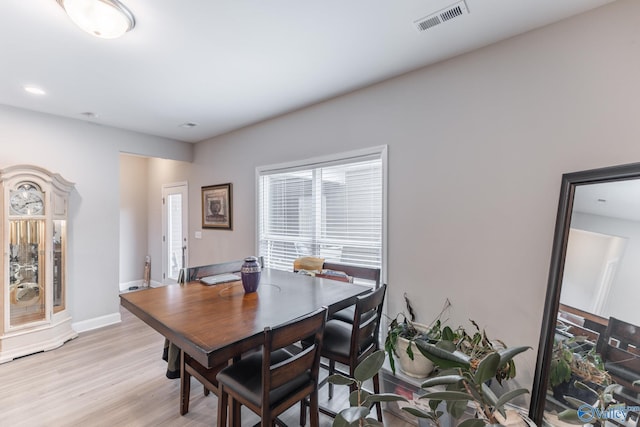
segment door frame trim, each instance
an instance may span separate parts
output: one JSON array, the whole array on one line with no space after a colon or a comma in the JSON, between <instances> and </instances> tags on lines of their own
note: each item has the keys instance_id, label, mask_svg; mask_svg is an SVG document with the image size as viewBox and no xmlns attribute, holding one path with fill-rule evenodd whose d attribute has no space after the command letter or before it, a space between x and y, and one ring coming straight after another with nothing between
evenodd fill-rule
<instances>
[{"instance_id":1,"label":"door frame trim","mask_svg":"<svg viewBox=\"0 0 640 427\"><path fill-rule=\"evenodd\" d=\"M179 181L177 182L162 184L161 191L162 199L165 199L165 191L175 188L184 187L184 192L185 198L183 201L183 223L183 228L185 231L183 238L187 247L185 254L185 266L188 265L189 239L189 205L188 201L189 197L189 190L188 181ZM161 260L162 265L161 272L161 284L167 284L167 276L168 272L167 267L167 252L165 246L166 245L167 217L166 206L164 200L161 200Z\"/></svg>"}]
</instances>

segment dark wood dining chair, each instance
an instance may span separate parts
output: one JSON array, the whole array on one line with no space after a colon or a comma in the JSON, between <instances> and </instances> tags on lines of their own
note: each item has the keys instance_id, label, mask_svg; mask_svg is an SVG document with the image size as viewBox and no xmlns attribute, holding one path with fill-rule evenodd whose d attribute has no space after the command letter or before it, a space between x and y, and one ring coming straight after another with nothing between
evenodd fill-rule
<instances>
[{"instance_id":1,"label":"dark wood dining chair","mask_svg":"<svg viewBox=\"0 0 640 427\"><path fill-rule=\"evenodd\" d=\"M376 289L380 287L381 279L381 272L380 268L374 268L357 266L345 264L325 262L323 265L323 269L329 270L340 271L345 273L351 277L368 281L373 285L373 289ZM331 319L337 319L349 323L353 321L354 316L355 306L352 305L331 315Z\"/></svg>"},{"instance_id":2,"label":"dark wood dining chair","mask_svg":"<svg viewBox=\"0 0 640 427\"><path fill-rule=\"evenodd\" d=\"M380 287L381 276L381 272L380 268L363 267L347 264L327 262L323 262L323 269L341 271L354 278L364 279L373 283L375 288Z\"/></svg>"},{"instance_id":3,"label":"dark wood dining chair","mask_svg":"<svg viewBox=\"0 0 640 427\"><path fill-rule=\"evenodd\" d=\"M180 414L184 415L189 411L190 391L190 378L192 376L202 383L204 388L204 394L207 395L212 392L219 397L220 395L216 375L229 364L227 362L211 368L206 368L183 351L181 351L181 372L180 395Z\"/></svg>"},{"instance_id":4,"label":"dark wood dining chair","mask_svg":"<svg viewBox=\"0 0 640 427\"><path fill-rule=\"evenodd\" d=\"M232 416L234 426L240 426L240 404L261 416L261 426L270 426L276 423L277 416L292 406L308 397L310 402L310 419L312 427L319 426L318 381L320 358L320 350L322 346L327 309L323 308L301 318L273 328L265 328L263 336L263 352L254 353L221 370L217 376L219 393L218 412L218 427L227 425L227 408L230 396L232 400ZM296 354L287 351L288 347L308 337L313 337L313 343ZM307 410L305 405L301 405L301 411Z\"/></svg>"},{"instance_id":5,"label":"dark wood dining chair","mask_svg":"<svg viewBox=\"0 0 640 427\"><path fill-rule=\"evenodd\" d=\"M190 392L190 380L192 376L202 383L204 388L204 394L208 395L210 391L219 396L216 375L223 368L227 366L226 362L212 368L206 368L196 361L183 351L180 351L180 414L183 415L187 413L189 408ZM219 274L240 272L244 260L236 260L236 261L192 267L186 269L186 275L187 281L195 281L207 276ZM262 267L263 260L261 256L258 261Z\"/></svg>"},{"instance_id":6,"label":"dark wood dining chair","mask_svg":"<svg viewBox=\"0 0 640 427\"><path fill-rule=\"evenodd\" d=\"M632 385L636 381L640 381L640 327L610 316L605 334L601 334L596 347L596 352L600 354L604 363L604 367L609 373L615 382L622 385L637 395L640 391L640 387ZM640 403L637 399L634 404Z\"/></svg>"},{"instance_id":7,"label":"dark wood dining chair","mask_svg":"<svg viewBox=\"0 0 640 427\"><path fill-rule=\"evenodd\" d=\"M329 361L328 367L329 375L338 372L353 377L355 369L362 360L380 348L379 343L379 333L382 310L386 289L386 283L364 296L359 296L355 305L354 315L350 322L345 322L335 319L328 320L325 327L324 341L321 355ZM380 393L379 377L377 373L372 379L374 393ZM382 423L382 405L378 402L376 406L378 420ZM350 372L342 372L336 368L336 363L344 364ZM324 408L319 408L322 412L335 417L335 413ZM333 384L329 383L329 399L333 398ZM356 389L355 384L350 385L351 393Z\"/></svg>"}]
</instances>

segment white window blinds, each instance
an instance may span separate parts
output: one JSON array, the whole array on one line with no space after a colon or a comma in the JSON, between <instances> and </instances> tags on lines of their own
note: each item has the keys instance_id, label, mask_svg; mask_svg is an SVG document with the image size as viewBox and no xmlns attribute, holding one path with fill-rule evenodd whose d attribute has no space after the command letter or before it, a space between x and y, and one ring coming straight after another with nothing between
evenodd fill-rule
<instances>
[{"instance_id":1,"label":"white window blinds","mask_svg":"<svg viewBox=\"0 0 640 427\"><path fill-rule=\"evenodd\" d=\"M329 261L364 266L382 268L383 222L383 168L382 149L375 153L310 164L258 170L258 234L259 254L264 257L266 267L291 271L294 259L304 256L317 256Z\"/></svg>"}]
</instances>

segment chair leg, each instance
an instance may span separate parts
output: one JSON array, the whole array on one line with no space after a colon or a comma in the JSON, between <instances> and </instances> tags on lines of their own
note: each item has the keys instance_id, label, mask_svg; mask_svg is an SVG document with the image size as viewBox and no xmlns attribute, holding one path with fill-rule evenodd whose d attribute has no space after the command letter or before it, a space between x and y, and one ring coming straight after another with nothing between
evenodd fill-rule
<instances>
[{"instance_id":1,"label":"chair leg","mask_svg":"<svg viewBox=\"0 0 640 427\"><path fill-rule=\"evenodd\" d=\"M330 359L329 364L328 375L331 375L335 373L335 361ZM329 382L328 385L328 399L332 399L333 395L333 384Z\"/></svg>"},{"instance_id":2,"label":"chair leg","mask_svg":"<svg viewBox=\"0 0 640 427\"><path fill-rule=\"evenodd\" d=\"M189 375L185 367L185 357L187 357L181 349L180 356L180 414L185 415L188 411L189 407L190 393L190 381L191 375Z\"/></svg>"},{"instance_id":3,"label":"chair leg","mask_svg":"<svg viewBox=\"0 0 640 427\"><path fill-rule=\"evenodd\" d=\"M275 418L274 418L272 413L271 413L269 404L263 402L262 406L261 407L261 421L260 423L261 427L275 427L276 425Z\"/></svg>"},{"instance_id":4,"label":"chair leg","mask_svg":"<svg viewBox=\"0 0 640 427\"><path fill-rule=\"evenodd\" d=\"M241 406L240 402L235 399L231 399L231 409L232 425L235 427L241 427Z\"/></svg>"},{"instance_id":5,"label":"chair leg","mask_svg":"<svg viewBox=\"0 0 640 427\"><path fill-rule=\"evenodd\" d=\"M319 427L319 409L318 396L318 392L316 389L310 396L310 400L309 402L310 408L309 412L310 424L311 427Z\"/></svg>"},{"instance_id":6,"label":"chair leg","mask_svg":"<svg viewBox=\"0 0 640 427\"><path fill-rule=\"evenodd\" d=\"M377 373L372 379L374 392L375 394L379 394L380 393L380 389L379 376ZM382 422L383 420L382 415L382 411L381 402L377 401L376 404L377 415L378 421Z\"/></svg>"},{"instance_id":7,"label":"chair leg","mask_svg":"<svg viewBox=\"0 0 640 427\"><path fill-rule=\"evenodd\" d=\"M300 403L300 426L303 427L306 425L306 399L302 399Z\"/></svg>"},{"instance_id":8,"label":"chair leg","mask_svg":"<svg viewBox=\"0 0 640 427\"><path fill-rule=\"evenodd\" d=\"M227 427L227 419L228 399L228 395L224 389L221 383L219 387L218 406L218 416L217 427Z\"/></svg>"}]
</instances>

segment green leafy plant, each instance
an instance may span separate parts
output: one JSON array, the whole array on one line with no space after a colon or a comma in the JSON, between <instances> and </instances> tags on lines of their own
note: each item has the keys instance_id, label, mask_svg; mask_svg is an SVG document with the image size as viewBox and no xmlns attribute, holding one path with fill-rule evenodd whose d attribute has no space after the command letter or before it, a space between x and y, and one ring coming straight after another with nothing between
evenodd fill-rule
<instances>
[{"instance_id":1,"label":"green leafy plant","mask_svg":"<svg viewBox=\"0 0 640 427\"><path fill-rule=\"evenodd\" d=\"M568 344L582 342L585 338L576 336L564 341L556 341L553 348L550 363L549 383L551 387L555 387L571 380L572 376L576 376L582 380L600 385L605 386L611 383L611 379L608 373L604 368L604 364L599 354L596 353L594 348L584 352L574 352L569 349Z\"/></svg>"},{"instance_id":2,"label":"green leafy plant","mask_svg":"<svg viewBox=\"0 0 640 427\"><path fill-rule=\"evenodd\" d=\"M434 345L439 348L452 353L461 353L468 359L472 370L476 370L480 361L488 354L505 350L507 347L503 341L489 339L485 330L481 330L474 320L470 320L475 330L470 333L463 327L461 326L454 330L445 327L439 339ZM498 367L494 377L501 385L503 381L516 377L516 368L515 361L510 359ZM441 367L438 363L434 362L436 366Z\"/></svg>"},{"instance_id":3,"label":"green leafy plant","mask_svg":"<svg viewBox=\"0 0 640 427\"><path fill-rule=\"evenodd\" d=\"M383 365L385 357L385 352L380 349L366 358L358 365L354 371L354 376L350 377L340 374L334 374L328 377L328 381L333 384L350 386L355 385L355 390L350 393L349 399L350 407L344 409L338 413L333 423L333 427L356 426L382 426L383 424L376 419L369 416L371 408L376 402L407 401L405 397L396 394L388 393L384 393L376 394L366 391L363 387L364 382L374 377L379 371Z\"/></svg>"},{"instance_id":4,"label":"green leafy plant","mask_svg":"<svg viewBox=\"0 0 640 427\"><path fill-rule=\"evenodd\" d=\"M480 328L474 320L470 320L475 330L471 335L464 329L460 327L458 333L461 337L455 346L456 350L461 352L469 357L472 368L476 368L480 361L489 354L506 350L508 348L503 341L489 339L485 330ZM516 377L516 368L515 361L510 359L500 365L495 372L494 378L501 384L503 380L507 380Z\"/></svg>"},{"instance_id":5,"label":"green leafy plant","mask_svg":"<svg viewBox=\"0 0 640 427\"><path fill-rule=\"evenodd\" d=\"M442 413L438 408L445 401L447 413L457 420L464 414L470 401L474 409L475 417L462 421L458 427L475 427L487 425L498 424L497 413L506 418L505 405L518 396L528 393L527 389L521 388L509 391L499 396L489 387L488 383L492 378L501 377L506 367L511 364L513 358L531 347L512 347L486 352L480 360L474 358L457 350L451 351L430 343L417 340L416 345L420 352L433 361L435 365L441 368L437 375L424 381L421 388L429 388L437 386L444 386L444 391L431 391L420 397L424 399L429 399L429 410L425 411L417 408L407 407L404 410L420 418L427 418L437 425Z\"/></svg>"}]
</instances>

